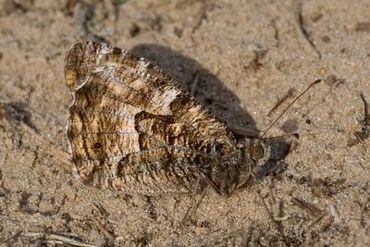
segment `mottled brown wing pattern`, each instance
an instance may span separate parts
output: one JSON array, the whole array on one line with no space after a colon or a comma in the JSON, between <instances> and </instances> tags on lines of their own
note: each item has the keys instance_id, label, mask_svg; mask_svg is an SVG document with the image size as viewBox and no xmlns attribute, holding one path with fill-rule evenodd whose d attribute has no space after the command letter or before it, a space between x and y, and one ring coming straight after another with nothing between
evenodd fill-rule
<instances>
[{"instance_id":1,"label":"mottled brown wing pattern","mask_svg":"<svg viewBox=\"0 0 370 247\"><path fill-rule=\"evenodd\" d=\"M73 46L66 57L65 74L68 86L73 96L73 102L70 108L68 135L70 142L75 166L79 175L84 182L102 188L111 188L129 193L151 194L177 192L188 192L193 190L195 182L203 176L213 179L218 186L222 187L221 174L225 165L239 165L240 154L235 148L236 142L232 133L210 113L189 96L167 75L144 59L139 59L122 50L103 43L81 42ZM236 179L236 175L230 174Z\"/></svg>"}]
</instances>

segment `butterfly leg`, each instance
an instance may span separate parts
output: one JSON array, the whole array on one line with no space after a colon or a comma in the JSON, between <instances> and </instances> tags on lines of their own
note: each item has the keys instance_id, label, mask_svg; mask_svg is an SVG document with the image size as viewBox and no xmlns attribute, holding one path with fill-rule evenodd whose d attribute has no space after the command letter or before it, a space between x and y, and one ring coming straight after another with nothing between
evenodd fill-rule
<instances>
[{"instance_id":1,"label":"butterfly leg","mask_svg":"<svg viewBox=\"0 0 370 247\"><path fill-rule=\"evenodd\" d=\"M195 186L195 187L192 193L191 198L196 198L196 197L198 193L199 189L202 189L199 199L194 199L194 203L188 208L184 216L180 222L178 229L182 229L181 228L185 223L189 217L189 215L195 212L195 211L199 206L201 202L206 194L207 190L207 188L202 188L202 183L201 185L202 179L202 178L198 176Z\"/></svg>"},{"instance_id":2,"label":"butterfly leg","mask_svg":"<svg viewBox=\"0 0 370 247\"><path fill-rule=\"evenodd\" d=\"M201 172L200 171L200 175L203 181L205 181L207 185L209 185L214 191L220 195L222 195L221 189L220 188L208 175Z\"/></svg>"}]
</instances>

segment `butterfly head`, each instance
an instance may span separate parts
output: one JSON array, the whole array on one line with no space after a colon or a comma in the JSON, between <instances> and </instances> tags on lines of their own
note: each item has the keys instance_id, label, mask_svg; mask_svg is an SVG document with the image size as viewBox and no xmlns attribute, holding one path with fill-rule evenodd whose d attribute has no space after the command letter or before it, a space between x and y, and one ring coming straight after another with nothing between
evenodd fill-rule
<instances>
[{"instance_id":1,"label":"butterfly head","mask_svg":"<svg viewBox=\"0 0 370 247\"><path fill-rule=\"evenodd\" d=\"M260 138L245 138L244 140L240 140L237 146L239 148L241 156L242 157L239 163L239 177L237 180L236 186L233 188L239 188L243 186L250 180L252 172L254 167L263 166L270 158L270 147L265 144L265 140Z\"/></svg>"}]
</instances>

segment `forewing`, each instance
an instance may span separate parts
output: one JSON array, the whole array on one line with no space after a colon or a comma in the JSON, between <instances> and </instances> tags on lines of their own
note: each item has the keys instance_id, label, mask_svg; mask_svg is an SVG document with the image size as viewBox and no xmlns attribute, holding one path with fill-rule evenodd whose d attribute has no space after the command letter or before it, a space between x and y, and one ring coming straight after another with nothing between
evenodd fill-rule
<instances>
[{"instance_id":1,"label":"forewing","mask_svg":"<svg viewBox=\"0 0 370 247\"><path fill-rule=\"evenodd\" d=\"M149 193L156 192L174 192L185 188L192 183L197 172L212 172L209 163L220 157L232 155L235 145L234 137L224 124L216 120L215 117L190 97L167 75L144 59L139 59L118 48L114 48L102 43L82 42L73 46L66 57L65 74L68 86L73 96L73 102L70 108L68 135L71 144L74 162L77 170L83 181L104 188L108 187L129 192Z\"/></svg>"}]
</instances>

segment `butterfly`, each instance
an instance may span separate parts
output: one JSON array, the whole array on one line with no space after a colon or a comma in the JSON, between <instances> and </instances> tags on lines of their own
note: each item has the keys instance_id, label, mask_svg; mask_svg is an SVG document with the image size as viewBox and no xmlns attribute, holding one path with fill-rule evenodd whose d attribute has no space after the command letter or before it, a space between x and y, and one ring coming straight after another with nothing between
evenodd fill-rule
<instances>
[{"instance_id":1,"label":"butterfly","mask_svg":"<svg viewBox=\"0 0 370 247\"><path fill-rule=\"evenodd\" d=\"M263 139L245 137L240 139L230 130L226 124L219 120L179 86L177 82L159 68L142 58L138 58L130 54L125 50L113 47L105 43L88 41L75 44L67 54L65 62L65 78L73 99L69 112L68 138L70 143L75 169L84 183L103 189L108 188L130 194L156 195L167 193L195 193L202 190L207 186L211 186L216 192L228 196L237 189L246 185L251 176L252 166L268 161L269 153Z\"/></svg>"}]
</instances>

